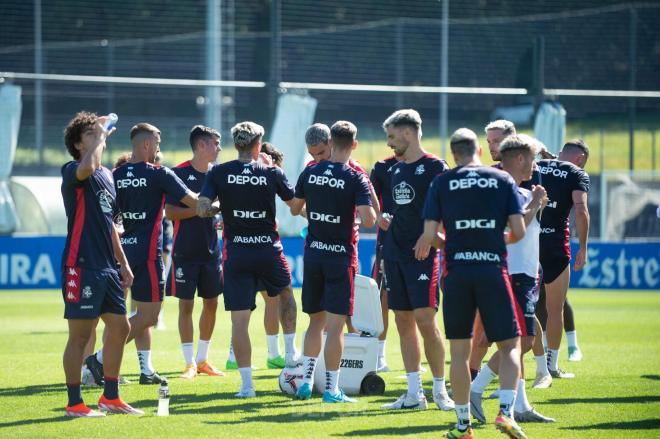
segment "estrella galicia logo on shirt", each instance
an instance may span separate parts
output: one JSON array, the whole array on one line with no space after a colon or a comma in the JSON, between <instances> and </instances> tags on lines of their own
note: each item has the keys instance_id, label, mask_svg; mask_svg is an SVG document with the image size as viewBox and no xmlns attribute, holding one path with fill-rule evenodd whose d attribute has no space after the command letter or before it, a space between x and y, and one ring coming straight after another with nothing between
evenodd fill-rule
<instances>
[{"instance_id":1,"label":"estrella galicia logo on shirt","mask_svg":"<svg viewBox=\"0 0 660 439\"><path fill-rule=\"evenodd\" d=\"M394 186L392 196L395 202L400 205L405 205L410 203L414 200L415 196L415 192L413 187L404 181Z\"/></svg>"},{"instance_id":2,"label":"estrella galicia logo on shirt","mask_svg":"<svg viewBox=\"0 0 660 439\"><path fill-rule=\"evenodd\" d=\"M113 199L111 194L105 189L99 191L96 195L97 195L102 212L106 214L112 214L112 201Z\"/></svg>"}]
</instances>

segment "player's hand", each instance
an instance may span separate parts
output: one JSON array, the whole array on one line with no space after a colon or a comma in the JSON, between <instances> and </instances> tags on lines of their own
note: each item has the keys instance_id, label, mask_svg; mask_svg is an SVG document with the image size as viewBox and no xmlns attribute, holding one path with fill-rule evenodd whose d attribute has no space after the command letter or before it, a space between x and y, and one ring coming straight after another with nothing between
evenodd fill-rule
<instances>
[{"instance_id":1,"label":"player's hand","mask_svg":"<svg viewBox=\"0 0 660 439\"><path fill-rule=\"evenodd\" d=\"M120 265L121 285L124 290L132 286L134 278L132 271L129 265L125 264L126 265Z\"/></svg>"},{"instance_id":2,"label":"player's hand","mask_svg":"<svg viewBox=\"0 0 660 439\"><path fill-rule=\"evenodd\" d=\"M546 148L548 147L543 146L540 151L539 153L542 159L556 159L557 157Z\"/></svg>"},{"instance_id":3,"label":"player's hand","mask_svg":"<svg viewBox=\"0 0 660 439\"><path fill-rule=\"evenodd\" d=\"M418 260L425 260L428 256L430 251L431 245L434 239L432 236L430 240L426 235L422 234L418 239L413 249L415 254L415 258Z\"/></svg>"},{"instance_id":4,"label":"player's hand","mask_svg":"<svg viewBox=\"0 0 660 439\"><path fill-rule=\"evenodd\" d=\"M577 272L583 269L587 261L587 249L586 247L582 248L582 246L578 251L575 257L575 261L574 265L573 270Z\"/></svg>"},{"instance_id":5,"label":"player's hand","mask_svg":"<svg viewBox=\"0 0 660 439\"><path fill-rule=\"evenodd\" d=\"M273 165L272 157L267 154L263 153L259 153L259 157L258 157L257 161L262 163L263 164L268 167L272 167Z\"/></svg>"},{"instance_id":6,"label":"player's hand","mask_svg":"<svg viewBox=\"0 0 660 439\"><path fill-rule=\"evenodd\" d=\"M99 116L97 119L97 123L95 126L95 132L99 134L97 135L103 139L109 137L110 135L116 131L116 127L113 126L109 131L106 131L103 127L105 123L108 119L108 116Z\"/></svg>"},{"instance_id":7,"label":"player's hand","mask_svg":"<svg viewBox=\"0 0 660 439\"><path fill-rule=\"evenodd\" d=\"M543 186L539 185L535 185L532 189L532 205L538 205L539 209L543 209L547 204L549 200L547 196L547 192Z\"/></svg>"},{"instance_id":8,"label":"player's hand","mask_svg":"<svg viewBox=\"0 0 660 439\"><path fill-rule=\"evenodd\" d=\"M386 213L381 213L379 216L378 221L378 225L383 231L387 231L388 230L391 223L392 217L390 214Z\"/></svg>"}]
</instances>

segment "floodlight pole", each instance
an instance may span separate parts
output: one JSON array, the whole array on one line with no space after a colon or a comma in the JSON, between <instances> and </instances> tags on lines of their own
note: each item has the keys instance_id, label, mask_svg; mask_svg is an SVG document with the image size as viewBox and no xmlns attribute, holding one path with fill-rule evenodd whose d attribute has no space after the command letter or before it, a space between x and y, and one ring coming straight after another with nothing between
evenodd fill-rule
<instances>
[{"instance_id":1,"label":"floodlight pole","mask_svg":"<svg viewBox=\"0 0 660 439\"><path fill-rule=\"evenodd\" d=\"M270 19L270 73L268 89L267 88L270 115L273 125L275 120L279 84L281 80L282 37L281 36L281 0L271 0Z\"/></svg>"},{"instance_id":2,"label":"floodlight pole","mask_svg":"<svg viewBox=\"0 0 660 439\"><path fill-rule=\"evenodd\" d=\"M222 0L207 0L207 8L206 21L207 25L206 34L206 80L221 80L222 58L222 27L221 6ZM208 98L205 109L205 122L207 126L217 129L219 132L222 128L222 112L221 105L222 87L208 86L206 89L206 95Z\"/></svg>"},{"instance_id":3,"label":"floodlight pole","mask_svg":"<svg viewBox=\"0 0 660 439\"><path fill-rule=\"evenodd\" d=\"M441 87L448 87L448 49L449 27L449 0L442 0L442 14L441 37ZM439 134L441 146L441 156L446 159L446 142L448 126L448 101L447 93L440 93L440 121Z\"/></svg>"},{"instance_id":4,"label":"floodlight pole","mask_svg":"<svg viewBox=\"0 0 660 439\"><path fill-rule=\"evenodd\" d=\"M35 80L35 87L34 101L35 105L35 146L38 152L38 162L41 167L44 159L43 142L43 82L40 80ZM36 74L43 73L42 29L42 15L41 0L34 0L34 41L35 45L34 60L34 69Z\"/></svg>"}]
</instances>

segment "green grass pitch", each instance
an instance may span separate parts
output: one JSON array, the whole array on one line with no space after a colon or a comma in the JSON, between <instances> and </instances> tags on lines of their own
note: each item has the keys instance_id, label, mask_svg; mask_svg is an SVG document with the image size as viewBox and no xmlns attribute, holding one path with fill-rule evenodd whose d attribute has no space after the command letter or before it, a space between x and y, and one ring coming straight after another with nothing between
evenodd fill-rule
<instances>
[{"instance_id":1,"label":"green grass pitch","mask_svg":"<svg viewBox=\"0 0 660 439\"><path fill-rule=\"evenodd\" d=\"M232 397L239 387L239 374L234 370L222 378L200 377L190 382L177 378L183 367L176 323L177 301L168 299L165 304L166 331L155 331L153 357L154 366L171 380L171 416L164 418L153 416L157 406L157 386L126 385L120 388L122 398L147 412L146 417L112 416L101 419L66 419L63 410L66 400L61 358L67 334L62 314L63 307L59 291L19 291L0 293L0 419L0 435L5 438L28 437L158 437L193 438L216 437L250 438L267 436L273 438L366 437L440 437L456 421L453 412L440 412L434 407L422 412L383 411L378 406L393 400L406 390L396 331L391 331L387 347L387 359L393 371L385 374L386 395L362 397L356 405L330 405L321 403L318 396L307 402L294 401L280 393L277 383L278 372L265 369L266 347L262 321L262 300L252 320L253 360L258 399L237 400ZM557 380L549 390L528 389L528 397L539 411L558 420L555 424L523 424L529 438L575 438L660 437L660 294L622 291L573 290L570 296L575 309L580 344L586 358L580 363L567 363L565 348L561 353L560 366L577 374L576 380ZM229 342L229 315L222 310L218 317L210 358L223 368ZM122 371L130 380L136 381L138 368L134 345L127 346ZM502 437L490 423L476 426L475 433L478 438ZM95 408L100 392L99 388L86 388L83 393L86 402ZM495 401L486 401L485 410L491 421L497 409ZM308 319L300 313L298 333L302 334ZM425 388L430 391L431 377L428 371L424 376ZM532 359L526 361L527 370L534 371Z\"/></svg>"}]
</instances>

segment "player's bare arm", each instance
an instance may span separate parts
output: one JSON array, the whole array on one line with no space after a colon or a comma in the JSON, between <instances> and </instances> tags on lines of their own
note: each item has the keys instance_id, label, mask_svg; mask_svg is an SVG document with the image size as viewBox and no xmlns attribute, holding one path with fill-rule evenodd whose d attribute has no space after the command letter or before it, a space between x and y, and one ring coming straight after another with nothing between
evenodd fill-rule
<instances>
[{"instance_id":1,"label":"player's bare arm","mask_svg":"<svg viewBox=\"0 0 660 439\"><path fill-rule=\"evenodd\" d=\"M508 220L509 233L506 236L505 240L506 244L513 244L519 241L523 238L525 234L526 228L524 220L523 215L519 214L512 214L514 215L509 215Z\"/></svg>"},{"instance_id":2,"label":"player's bare arm","mask_svg":"<svg viewBox=\"0 0 660 439\"><path fill-rule=\"evenodd\" d=\"M583 268L587 261L587 255L588 237L590 221L590 216L588 208L588 196L587 192L577 190L572 192L572 197L575 209L576 228L579 241L579 249L575 257L574 271L579 271Z\"/></svg>"},{"instance_id":3,"label":"player's bare arm","mask_svg":"<svg viewBox=\"0 0 660 439\"><path fill-rule=\"evenodd\" d=\"M121 283L123 289L125 290L132 285L134 276L131 269L122 247L121 245L119 232L116 225L113 225L111 235L114 255L120 267Z\"/></svg>"},{"instance_id":4,"label":"player's bare arm","mask_svg":"<svg viewBox=\"0 0 660 439\"><path fill-rule=\"evenodd\" d=\"M547 194L545 188L539 185L535 185L532 190L532 199L528 206L526 211L524 217L525 226L529 225L532 221L538 212L544 208L547 204L548 200Z\"/></svg>"},{"instance_id":5,"label":"player's bare arm","mask_svg":"<svg viewBox=\"0 0 660 439\"><path fill-rule=\"evenodd\" d=\"M98 118L96 124L92 127L85 129L81 136L81 141L83 149L80 164L76 171L76 178L80 181L86 180L91 175L101 166L102 153L106 144L106 140L115 130L115 128L108 132L104 130L103 125L108 117L103 116Z\"/></svg>"},{"instance_id":6,"label":"player's bare arm","mask_svg":"<svg viewBox=\"0 0 660 439\"><path fill-rule=\"evenodd\" d=\"M191 208L196 209L198 204L198 195L190 191L187 192L187 193L180 201L184 204Z\"/></svg>"},{"instance_id":7,"label":"player's bare arm","mask_svg":"<svg viewBox=\"0 0 660 439\"><path fill-rule=\"evenodd\" d=\"M376 224L376 220L377 216L376 211L373 206L363 205L359 205L361 206L357 206L358 212L361 219L362 225L368 228L372 227ZM373 202L373 197L372 200Z\"/></svg>"},{"instance_id":8,"label":"player's bare arm","mask_svg":"<svg viewBox=\"0 0 660 439\"><path fill-rule=\"evenodd\" d=\"M168 219L173 220L183 220L191 218L197 216L196 209L191 207L183 207L165 203L165 215Z\"/></svg>"}]
</instances>

